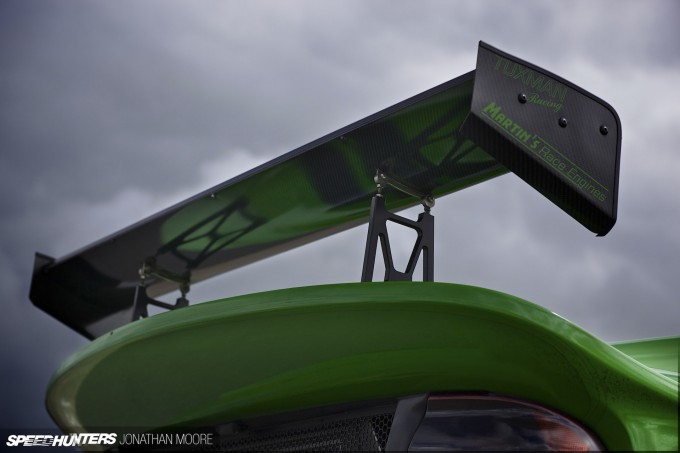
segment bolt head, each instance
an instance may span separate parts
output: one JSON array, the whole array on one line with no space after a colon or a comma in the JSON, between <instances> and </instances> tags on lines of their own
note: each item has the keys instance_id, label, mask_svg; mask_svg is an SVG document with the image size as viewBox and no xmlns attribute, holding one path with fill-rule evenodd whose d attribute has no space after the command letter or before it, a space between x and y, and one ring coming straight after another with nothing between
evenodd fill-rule
<instances>
[{"instance_id":1,"label":"bolt head","mask_svg":"<svg viewBox=\"0 0 680 453\"><path fill-rule=\"evenodd\" d=\"M426 207L428 209L434 207L435 203L435 201L434 197L430 196L425 196L421 201L425 208Z\"/></svg>"},{"instance_id":2,"label":"bolt head","mask_svg":"<svg viewBox=\"0 0 680 453\"><path fill-rule=\"evenodd\" d=\"M564 117L560 117L558 121L559 126L563 128L565 128L566 127L568 123L566 118Z\"/></svg>"},{"instance_id":3,"label":"bolt head","mask_svg":"<svg viewBox=\"0 0 680 453\"><path fill-rule=\"evenodd\" d=\"M601 134L603 135L607 135L608 133L608 127L605 125L601 125L599 129Z\"/></svg>"},{"instance_id":4,"label":"bolt head","mask_svg":"<svg viewBox=\"0 0 680 453\"><path fill-rule=\"evenodd\" d=\"M518 96L518 100L521 104L525 104L527 101L527 97L525 93L520 93Z\"/></svg>"}]
</instances>

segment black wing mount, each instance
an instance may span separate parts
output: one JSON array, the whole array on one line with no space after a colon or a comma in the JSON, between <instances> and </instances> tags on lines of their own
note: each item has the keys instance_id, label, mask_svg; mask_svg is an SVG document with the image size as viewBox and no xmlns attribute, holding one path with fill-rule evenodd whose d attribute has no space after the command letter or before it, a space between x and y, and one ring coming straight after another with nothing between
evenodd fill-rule
<instances>
[{"instance_id":1,"label":"black wing mount","mask_svg":"<svg viewBox=\"0 0 680 453\"><path fill-rule=\"evenodd\" d=\"M378 245L380 243L385 270L384 281L412 281L416 266L422 254L423 281L434 281L434 218L430 212L435 203L434 197L430 194L411 187L387 175L379 170L374 178L377 188L377 192L372 199L368 232L361 281L366 282L372 281ZM387 225L389 221L396 223L416 231L417 235L408 263L404 272L399 271L395 268L390 243ZM419 198L424 208L417 221L411 220L393 213L387 210L383 193L385 186L391 186L407 194Z\"/></svg>"},{"instance_id":2,"label":"black wing mount","mask_svg":"<svg viewBox=\"0 0 680 453\"><path fill-rule=\"evenodd\" d=\"M35 305L90 339L145 315L148 304L172 309L186 305L188 285L367 222L371 211L368 200L375 194L374 174L378 168L393 180L383 192L382 205L372 209L408 224L393 212L418 204L423 193L435 198L483 182L512 170L591 230L604 235L615 223L621 127L615 112L607 104L552 74L480 43L477 69L338 130L58 260L37 253L29 298ZM433 243L426 242L413 253L425 252L426 280L433 272ZM182 296L175 305L158 303L154 297L179 289ZM408 221L423 231L431 231L433 219L426 209L422 223ZM517 126L531 135L528 147L517 141ZM553 158L541 157L532 146L535 140L540 150ZM568 170L558 168L557 161L570 165ZM578 179L570 174L570 168L577 169ZM415 193L398 189L400 184ZM405 277L394 273L392 279Z\"/></svg>"}]
</instances>

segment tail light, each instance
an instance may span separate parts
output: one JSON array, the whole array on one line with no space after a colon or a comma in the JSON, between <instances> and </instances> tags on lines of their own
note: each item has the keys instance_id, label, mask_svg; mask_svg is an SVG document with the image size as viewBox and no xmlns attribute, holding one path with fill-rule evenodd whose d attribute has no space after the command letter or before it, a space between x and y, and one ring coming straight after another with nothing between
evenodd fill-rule
<instances>
[{"instance_id":1,"label":"tail light","mask_svg":"<svg viewBox=\"0 0 680 453\"><path fill-rule=\"evenodd\" d=\"M496 396L472 395L454 395L452 396L431 396L427 401L427 409L410 442L409 451L433 451L438 450L459 451L486 450L497 451L506 450L539 451L600 451L603 447L586 429L564 416L546 408L519 400Z\"/></svg>"}]
</instances>

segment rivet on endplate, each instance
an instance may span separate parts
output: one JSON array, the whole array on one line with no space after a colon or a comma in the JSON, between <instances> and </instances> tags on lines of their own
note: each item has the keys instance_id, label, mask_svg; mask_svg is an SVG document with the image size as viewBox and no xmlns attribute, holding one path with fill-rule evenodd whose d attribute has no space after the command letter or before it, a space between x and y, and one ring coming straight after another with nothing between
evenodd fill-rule
<instances>
[{"instance_id":1,"label":"rivet on endplate","mask_svg":"<svg viewBox=\"0 0 680 453\"><path fill-rule=\"evenodd\" d=\"M527 98L526 94L522 93L521 92L518 96L518 100L521 104L525 104L527 102Z\"/></svg>"},{"instance_id":2,"label":"rivet on endplate","mask_svg":"<svg viewBox=\"0 0 680 453\"><path fill-rule=\"evenodd\" d=\"M607 135L608 133L608 129L606 125L601 125L599 129L600 133L603 135Z\"/></svg>"},{"instance_id":3,"label":"rivet on endplate","mask_svg":"<svg viewBox=\"0 0 680 453\"><path fill-rule=\"evenodd\" d=\"M560 119L559 117L558 124L563 128L565 128L567 125L567 119L565 117L561 117Z\"/></svg>"}]
</instances>

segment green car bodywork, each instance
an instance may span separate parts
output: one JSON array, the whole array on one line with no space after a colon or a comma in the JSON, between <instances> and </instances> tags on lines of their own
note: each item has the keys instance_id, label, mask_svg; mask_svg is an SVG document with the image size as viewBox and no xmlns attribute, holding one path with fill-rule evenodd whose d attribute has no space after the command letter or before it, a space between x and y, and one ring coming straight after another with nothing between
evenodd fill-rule
<instances>
[{"instance_id":1,"label":"green car bodywork","mask_svg":"<svg viewBox=\"0 0 680 453\"><path fill-rule=\"evenodd\" d=\"M261 415L353 401L363 401L435 392L486 392L528 400L564 413L593 432L609 450L676 450L678 446L678 413L677 352L680 338L610 346L557 315L537 305L509 295L477 287L440 283L389 282L345 284L287 289L220 300L157 315L125 325L97 339L66 361L55 374L48 389L47 406L53 418L65 431L78 432L108 427L134 427L141 431L178 426L204 426ZM665 376L651 368L664 369Z\"/></svg>"},{"instance_id":2,"label":"green car bodywork","mask_svg":"<svg viewBox=\"0 0 680 453\"><path fill-rule=\"evenodd\" d=\"M656 371L676 381L677 383L679 377L678 372L678 356L680 352L680 337L650 339L617 343L612 344L613 346L627 355L635 359Z\"/></svg>"}]
</instances>

